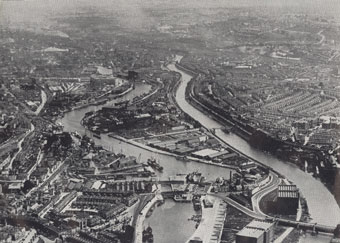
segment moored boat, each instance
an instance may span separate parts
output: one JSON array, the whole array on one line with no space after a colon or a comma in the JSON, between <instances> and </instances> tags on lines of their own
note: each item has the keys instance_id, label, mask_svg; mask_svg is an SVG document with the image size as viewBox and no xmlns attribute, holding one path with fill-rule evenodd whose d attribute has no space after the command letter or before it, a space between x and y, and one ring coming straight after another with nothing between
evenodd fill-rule
<instances>
[{"instance_id":1,"label":"moored boat","mask_svg":"<svg viewBox=\"0 0 340 243\"><path fill-rule=\"evenodd\" d=\"M153 168L154 169L160 172L164 171L163 170L163 167L157 162L155 158L151 158L150 160L150 157L147 161L147 164Z\"/></svg>"}]
</instances>

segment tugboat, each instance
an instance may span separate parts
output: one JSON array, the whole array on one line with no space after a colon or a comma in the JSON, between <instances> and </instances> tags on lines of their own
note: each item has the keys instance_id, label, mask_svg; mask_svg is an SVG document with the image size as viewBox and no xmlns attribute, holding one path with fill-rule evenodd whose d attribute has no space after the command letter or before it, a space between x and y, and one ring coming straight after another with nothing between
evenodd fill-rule
<instances>
[{"instance_id":1,"label":"tugboat","mask_svg":"<svg viewBox=\"0 0 340 243\"><path fill-rule=\"evenodd\" d=\"M149 225L144 231L143 229L142 236L142 242L145 243L152 243L154 242L153 238L152 229Z\"/></svg>"},{"instance_id":2,"label":"tugboat","mask_svg":"<svg viewBox=\"0 0 340 243\"><path fill-rule=\"evenodd\" d=\"M147 161L147 164L153 168L154 169L159 170L157 171L161 172L163 171L163 167L158 163L157 162L155 158L151 158L150 160L150 157Z\"/></svg>"}]
</instances>

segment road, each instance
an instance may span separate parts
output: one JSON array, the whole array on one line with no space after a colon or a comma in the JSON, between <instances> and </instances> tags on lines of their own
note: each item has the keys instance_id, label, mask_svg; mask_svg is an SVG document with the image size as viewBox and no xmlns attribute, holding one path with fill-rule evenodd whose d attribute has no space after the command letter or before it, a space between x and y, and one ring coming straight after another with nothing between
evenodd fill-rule
<instances>
[{"instance_id":1,"label":"road","mask_svg":"<svg viewBox=\"0 0 340 243\"><path fill-rule=\"evenodd\" d=\"M339 210L333 195L327 190L323 184L302 172L291 168L291 166L277 159L255 150L248 148L249 145L245 143L243 139L238 139L236 135L236 142L231 145L229 141L225 143L245 157L262 164L272 167L271 171L278 170L290 180L294 182L300 189L306 198L307 202L311 202L309 209L314 221L316 221L326 225L335 225L339 223L337 217ZM200 122L203 127L210 128L213 123L219 123L226 120L194 98L192 87L188 91L186 94L183 92L194 75L192 75L190 70L186 72L185 68L179 69L172 64L167 66L171 70L182 74L182 81L176 93L176 99L182 110ZM310 193L317 190L319 195L324 198L325 204L330 210L325 211L320 208L321 205L315 196L315 193ZM256 214L253 210L245 209L240 205L236 205L240 210L251 216L253 215L257 218L264 216ZM229 140L222 133L217 133L216 135L225 141ZM210 114L216 118L215 122L211 119L208 119L209 115L205 114L202 110ZM292 221L286 226L296 226L298 222ZM189 98L194 105L190 105L186 100ZM335 226L331 227L323 227L328 229L335 228ZM195 109L196 105L200 109ZM308 226L310 230L311 224L309 224ZM241 146L245 146L244 150Z\"/></svg>"},{"instance_id":2,"label":"road","mask_svg":"<svg viewBox=\"0 0 340 243\"><path fill-rule=\"evenodd\" d=\"M271 172L269 176L270 176L270 182L263 187L259 192L255 193L252 197L252 201L253 211L256 213L265 217L267 216L260 208L260 202L264 196L265 196L276 189L279 184L281 183L281 179L274 173Z\"/></svg>"},{"instance_id":3,"label":"road","mask_svg":"<svg viewBox=\"0 0 340 243\"><path fill-rule=\"evenodd\" d=\"M39 114L45 105L47 101L47 96L44 90L42 88L41 93L41 102L39 106L35 112L34 113L35 115L39 115Z\"/></svg>"},{"instance_id":4,"label":"road","mask_svg":"<svg viewBox=\"0 0 340 243\"><path fill-rule=\"evenodd\" d=\"M255 219L263 220L267 219L265 218L267 217L260 214L259 214L248 208L247 208L235 201L230 198L220 194L209 193L207 194L213 197L216 197L220 199L221 199L227 203L231 206L237 209L247 215Z\"/></svg>"},{"instance_id":5,"label":"road","mask_svg":"<svg viewBox=\"0 0 340 243\"><path fill-rule=\"evenodd\" d=\"M18 140L17 146L19 149L10 160L8 164L8 167L11 171L12 167L12 164L13 162L21 151L22 151L22 144L28 135L32 133L35 129L34 125L31 122L31 126L30 130L27 131L24 136L19 142ZM47 101L47 96L44 90L42 88L41 93L41 103L37 109L34 113L35 115L39 115L39 114L45 105ZM8 147L13 146L11 141L10 138L7 142L1 145L1 149L5 149L7 145ZM16 98L13 94L8 91L8 92L12 97ZM32 112L27 112L28 114ZM0 165L3 166L3 164ZM21 101L20 103L22 103Z\"/></svg>"},{"instance_id":6,"label":"road","mask_svg":"<svg viewBox=\"0 0 340 243\"><path fill-rule=\"evenodd\" d=\"M321 30L316 34L321 37L320 41L315 44L322 44L325 40L325 35L324 35L321 33L325 30Z\"/></svg>"},{"instance_id":7,"label":"road","mask_svg":"<svg viewBox=\"0 0 340 243\"><path fill-rule=\"evenodd\" d=\"M258 213L245 207L233 200L227 197L224 196L226 195L216 194L210 193L211 196L219 198L223 200L231 206L235 208L249 216L255 219L264 220L270 220L278 222L282 225L285 226L303 229L307 230L311 230L320 232L329 233L331 234L334 233L335 227L332 226L322 225L315 223L308 223L291 220L279 218L276 218L269 216L266 215L260 211L262 213ZM269 189L268 187L267 193L264 192L262 197L271 191ZM283 237L279 238L284 238L286 234L285 231ZM275 180L274 183L275 185Z\"/></svg>"},{"instance_id":8,"label":"road","mask_svg":"<svg viewBox=\"0 0 340 243\"><path fill-rule=\"evenodd\" d=\"M27 131L25 135L18 143L18 145L17 143L19 149L14 155L11 159L9 163L8 167L11 171L13 162L15 160L18 155L22 150L22 144L28 135L32 133L35 129L34 125L32 123L31 126L30 130Z\"/></svg>"},{"instance_id":9,"label":"road","mask_svg":"<svg viewBox=\"0 0 340 243\"><path fill-rule=\"evenodd\" d=\"M154 204L159 200L161 200L162 196L159 194L157 194L150 200L148 196L148 199L146 205L145 202L146 197L143 201L141 199L141 203L137 208L135 212L136 214L138 211L138 214L133 216L137 216L134 220L135 227L134 240L133 242L138 243L142 242L142 236L144 221L147 213ZM144 204L144 207L141 206Z\"/></svg>"},{"instance_id":10,"label":"road","mask_svg":"<svg viewBox=\"0 0 340 243\"><path fill-rule=\"evenodd\" d=\"M136 222L139 214L143 209L148 202L152 199L154 195L152 194L148 195L141 195L140 197L140 201L139 199L138 205L135 209L135 211L133 215L133 217L132 226L136 227Z\"/></svg>"},{"instance_id":11,"label":"road","mask_svg":"<svg viewBox=\"0 0 340 243\"><path fill-rule=\"evenodd\" d=\"M31 196L31 194L38 190L41 190L46 186L54 179L55 179L57 175L58 175L67 168L67 165L65 161L63 161L56 170L45 179L44 182L43 182L35 187L31 190L25 195L25 198L27 198Z\"/></svg>"}]
</instances>

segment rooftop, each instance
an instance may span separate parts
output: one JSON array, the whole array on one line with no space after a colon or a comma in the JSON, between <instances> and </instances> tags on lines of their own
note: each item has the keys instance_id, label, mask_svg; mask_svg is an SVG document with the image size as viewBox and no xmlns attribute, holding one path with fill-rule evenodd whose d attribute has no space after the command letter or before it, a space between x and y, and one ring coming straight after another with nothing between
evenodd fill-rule
<instances>
[{"instance_id":1,"label":"rooftop","mask_svg":"<svg viewBox=\"0 0 340 243\"><path fill-rule=\"evenodd\" d=\"M299 191L296 185L279 185L278 190L278 197L285 198L298 198L299 196Z\"/></svg>"},{"instance_id":2,"label":"rooftop","mask_svg":"<svg viewBox=\"0 0 340 243\"><path fill-rule=\"evenodd\" d=\"M257 238L261 237L264 233L265 232L261 229L255 228L248 228L246 227L244 228L235 235L240 236L248 237Z\"/></svg>"},{"instance_id":3,"label":"rooftop","mask_svg":"<svg viewBox=\"0 0 340 243\"><path fill-rule=\"evenodd\" d=\"M195 155L204 157L210 155L218 153L220 151L218 151L211 149L205 149L198 151L194 153Z\"/></svg>"},{"instance_id":4,"label":"rooftop","mask_svg":"<svg viewBox=\"0 0 340 243\"><path fill-rule=\"evenodd\" d=\"M261 229L266 230L273 226L273 223L271 222L261 221L257 220L253 220L253 221L249 223L246 227L253 228L257 228Z\"/></svg>"}]
</instances>

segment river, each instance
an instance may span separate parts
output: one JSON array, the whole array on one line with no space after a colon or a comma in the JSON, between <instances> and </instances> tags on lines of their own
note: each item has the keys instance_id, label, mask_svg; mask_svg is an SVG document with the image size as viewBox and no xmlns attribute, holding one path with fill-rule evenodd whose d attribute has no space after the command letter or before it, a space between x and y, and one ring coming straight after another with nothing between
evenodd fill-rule
<instances>
[{"instance_id":1,"label":"river","mask_svg":"<svg viewBox=\"0 0 340 243\"><path fill-rule=\"evenodd\" d=\"M144 227L152 226L154 237L154 242L165 243L183 243L187 241L191 236L195 230L195 221L189 220L192 216L198 214L194 211L192 203L176 203L171 199L167 199L164 204L159 207L156 207L151 216L144 221Z\"/></svg>"},{"instance_id":2,"label":"river","mask_svg":"<svg viewBox=\"0 0 340 243\"><path fill-rule=\"evenodd\" d=\"M278 159L268 154L264 153L249 146L247 142L234 134L226 134L217 128L216 134L227 143L253 158L271 167L286 177L297 185L308 202L309 210L313 222L328 225L335 225L340 222L340 210L334 197L320 181L305 173L292 164ZM148 158L152 157L156 157L164 168L164 173L158 175L162 179L167 179L169 175L173 175L179 173L188 173L194 171L202 172L209 180L221 176L228 179L229 173L229 169L210 165L193 162L183 162L171 156L153 153L102 134L100 139L94 138L95 142L110 150L117 153L122 152L127 155L132 155L138 157L141 155L141 160L144 161ZM179 72L182 76L182 80L176 93L176 100L181 109L196 119L204 126L208 128L214 128L221 127L221 125L189 104L185 99L185 88L192 77L176 68L172 63L167 67L173 71ZM82 134L92 134L88 131L85 131L80 122L86 112L97 110L105 105L98 106L91 106L81 109L68 112L60 121L63 126L65 131L77 131ZM149 92L151 88L148 84L137 84L135 89L123 97L107 103L106 106L116 102L128 99L132 99L140 94ZM167 227L165 222L156 218L162 218L164 213L169 213L168 211L164 212L156 209L154 218L153 216L146 222L156 223L158 227ZM183 215L182 210L177 210L175 206L170 211L176 214L178 221L187 220L187 215ZM181 242L186 235L184 234L177 234L178 238L175 242ZM192 233L194 229L190 225L186 230ZM308 242L309 235L301 242ZM160 238L155 230L155 238ZM327 242L325 241L320 238L320 242Z\"/></svg>"},{"instance_id":3,"label":"river","mask_svg":"<svg viewBox=\"0 0 340 243\"><path fill-rule=\"evenodd\" d=\"M215 179L219 177L229 178L230 169L213 166L207 164L191 162L184 162L176 159L175 157L161 154L157 154L113 138L105 134L101 134L101 139L93 138L91 132L85 129L80 123L81 120L87 112L98 110L105 106L113 105L113 103L129 99L130 100L137 96L150 91L151 87L149 84L137 83L135 89L124 96L114 100L104 105L92 106L68 112L64 116L59 122L64 126L64 131L72 132L77 131L82 135L86 134L92 137L96 144L101 145L105 148L113 152L117 153L121 152L129 156L141 157L141 162L145 162L148 158L155 157L164 168L164 173L158 173L159 179L168 179L169 176L181 173L187 173L195 171L198 171L204 174L207 179Z\"/></svg>"},{"instance_id":4,"label":"river","mask_svg":"<svg viewBox=\"0 0 340 243\"><path fill-rule=\"evenodd\" d=\"M333 196L320 181L303 172L293 165L289 163L279 160L269 155L250 147L247 142L233 134L227 135L217 129L217 134L226 142L248 155L275 169L297 185L307 200L311 216L314 222L329 225L336 225L340 220L340 210ZM48 27L52 22L48 17L62 13L64 14L67 7L72 14L80 9L78 4L84 4L83 2L76 3L69 6L69 1L55 2L38 0L40 1L21 1L20 3L8 1L1 4L1 14L2 24L16 27L21 25L25 30L28 27L38 30L40 25L44 22ZM139 153L143 161L152 156L157 156L164 169L164 173L159 176L165 178L169 175L177 173L184 173L197 170L203 173L210 179L220 176L229 177L228 169L192 162L188 163L179 161L172 157L161 155L156 155L152 153L136 147L102 135L102 139L95 139L96 143L113 150L115 152L123 152L129 155L139 156ZM187 103L184 97L185 88L191 77L177 69L174 65L170 65L169 68L182 74L183 78L182 82L179 87L176 97L179 106L186 112L202 123L205 127L220 127L220 125ZM81 126L80 122L86 112L93 111L103 106L91 106L86 108L74 111L68 112L60 121L64 126L65 131L77 131L82 134L86 133L85 129ZM151 87L142 83L141 85L136 85L136 89L132 91L122 98L115 100L114 102L125 99L130 99L141 94L149 91ZM113 3L107 7L105 3L101 3L107 8L116 10L117 4ZM98 5L97 2L88 1L86 4ZM163 225L166 230L168 226L161 221L156 221ZM181 215L177 214L180 222ZM175 239L173 242L182 242ZM178 235L174 231L173 236Z\"/></svg>"},{"instance_id":5,"label":"river","mask_svg":"<svg viewBox=\"0 0 340 243\"><path fill-rule=\"evenodd\" d=\"M161 154L157 154L113 138L105 134L101 134L101 139L92 137L92 133L84 128L80 123L86 112L98 110L105 106L112 105L113 103L129 99L130 100L137 96L150 91L151 86L143 83L137 83L135 89L129 93L104 105L93 106L71 111L65 114L63 118L58 121L64 126L64 131L72 132L77 131L82 135L86 134L94 139L95 143L115 153L123 153L129 156L141 157L141 162L145 162L148 158L155 157L164 168L163 173L157 173L160 179L167 179L172 175L197 171L201 172L208 180L213 180L219 177L229 178L230 169L201 163L191 162L183 162L175 157ZM171 200L166 200L165 204L156 208L151 217L146 220L145 226L150 225L153 229L156 242L185 242L193 233L195 229L195 223L187 220L195 213L192 204L176 204ZM171 224L171 220L176 223Z\"/></svg>"},{"instance_id":6,"label":"river","mask_svg":"<svg viewBox=\"0 0 340 243\"><path fill-rule=\"evenodd\" d=\"M224 141L249 156L271 167L283 175L288 179L297 185L301 192L307 200L310 214L313 222L316 222L320 224L331 225L337 225L340 221L340 209L334 197L321 181L302 171L293 164L286 161L282 161L268 154L253 148L244 140L235 134L225 134L221 129L216 129L216 135ZM192 76L177 69L173 63L167 67L173 71L181 73L182 77L182 81L176 93L176 99L181 109L188 114L197 120L208 129L221 127L221 125L189 104L185 99L185 89Z\"/></svg>"},{"instance_id":7,"label":"river","mask_svg":"<svg viewBox=\"0 0 340 243\"><path fill-rule=\"evenodd\" d=\"M185 100L185 89L192 76L176 68L174 64L171 64L167 67L172 71L179 72L182 76L182 81L180 84L176 93L176 100L181 109L192 117L197 120L205 127L209 129L215 128L216 133L216 135L228 144L242 152L248 156L257 160L269 166L283 175L289 180L296 184L300 191L306 199L309 208L309 212L313 222L320 224L336 226L340 221L340 209L334 197L331 193L321 181L302 171L298 167L291 163L277 159L271 155L255 149L250 146L244 139L234 134L226 134L220 129L216 129L222 126L217 122L191 105ZM300 239L300 243L317 242L329 242L330 237L326 236L312 236L307 234L305 238Z\"/></svg>"}]
</instances>

